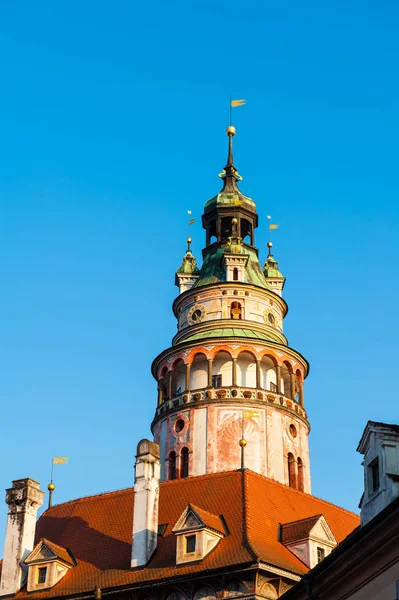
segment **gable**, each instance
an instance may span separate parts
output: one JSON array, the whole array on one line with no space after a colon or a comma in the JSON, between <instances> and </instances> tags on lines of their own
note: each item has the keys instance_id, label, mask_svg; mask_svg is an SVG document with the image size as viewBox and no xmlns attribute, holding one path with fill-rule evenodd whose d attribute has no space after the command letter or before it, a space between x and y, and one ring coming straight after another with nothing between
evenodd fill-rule
<instances>
[{"instance_id":1,"label":"gable","mask_svg":"<svg viewBox=\"0 0 399 600\"><path fill-rule=\"evenodd\" d=\"M33 550L27 557L24 562L28 565L37 561L49 561L57 559L57 554L54 553L44 541L40 541Z\"/></svg>"},{"instance_id":2,"label":"gable","mask_svg":"<svg viewBox=\"0 0 399 600\"><path fill-rule=\"evenodd\" d=\"M322 515L313 527L310 532L310 537L314 539L319 540L328 545L336 545L336 541L334 536L326 520L323 515Z\"/></svg>"}]
</instances>

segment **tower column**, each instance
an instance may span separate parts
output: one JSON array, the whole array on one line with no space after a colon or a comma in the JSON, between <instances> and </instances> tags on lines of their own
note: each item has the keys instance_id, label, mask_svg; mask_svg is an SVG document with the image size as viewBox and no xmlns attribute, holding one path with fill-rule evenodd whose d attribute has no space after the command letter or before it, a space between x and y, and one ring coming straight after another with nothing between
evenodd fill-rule
<instances>
[{"instance_id":1,"label":"tower column","mask_svg":"<svg viewBox=\"0 0 399 600\"><path fill-rule=\"evenodd\" d=\"M216 222L216 236L218 241L222 240L221 239L221 218L219 217Z\"/></svg>"},{"instance_id":2,"label":"tower column","mask_svg":"<svg viewBox=\"0 0 399 600\"><path fill-rule=\"evenodd\" d=\"M281 394L281 366L277 364L276 367L276 377L277 393L280 394Z\"/></svg>"},{"instance_id":3,"label":"tower column","mask_svg":"<svg viewBox=\"0 0 399 600\"><path fill-rule=\"evenodd\" d=\"M237 358L233 358L232 361L232 384L233 386L237 386Z\"/></svg>"},{"instance_id":4,"label":"tower column","mask_svg":"<svg viewBox=\"0 0 399 600\"><path fill-rule=\"evenodd\" d=\"M304 407L304 397L303 382L301 382L299 388L299 402L302 407Z\"/></svg>"},{"instance_id":5,"label":"tower column","mask_svg":"<svg viewBox=\"0 0 399 600\"><path fill-rule=\"evenodd\" d=\"M295 394L296 384L296 378L294 373L290 373L290 379L291 395L291 399L294 400L295 400L296 392Z\"/></svg>"},{"instance_id":6,"label":"tower column","mask_svg":"<svg viewBox=\"0 0 399 600\"><path fill-rule=\"evenodd\" d=\"M258 389L261 388L261 362L262 361L258 360L256 362L256 386Z\"/></svg>"},{"instance_id":7,"label":"tower column","mask_svg":"<svg viewBox=\"0 0 399 600\"><path fill-rule=\"evenodd\" d=\"M190 363L186 363L186 367L185 384L186 392L189 392L190 390L190 385L191 369L191 365Z\"/></svg>"},{"instance_id":8,"label":"tower column","mask_svg":"<svg viewBox=\"0 0 399 600\"><path fill-rule=\"evenodd\" d=\"M172 378L173 371L171 370L167 373L169 374L168 383L168 398L171 399L172 397L172 386L173 376Z\"/></svg>"},{"instance_id":9,"label":"tower column","mask_svg":"<svg viewBox=\"0 0 399 600\"><path fill-rule=\"evenodd\" d=\"M212 387L212 373L213 363L213 359L208 359L208 387Z\"/></svg>"},{"instance_id":10,"label":"tower column","mask_svg":"<svg viewBox=\"0 0 399 600\"><path fill-rule=\"evenodd\" d=\"M162 403L162 386L160 382L158 384L158 405L159 407Z\"/></svg>"}]
</instances>

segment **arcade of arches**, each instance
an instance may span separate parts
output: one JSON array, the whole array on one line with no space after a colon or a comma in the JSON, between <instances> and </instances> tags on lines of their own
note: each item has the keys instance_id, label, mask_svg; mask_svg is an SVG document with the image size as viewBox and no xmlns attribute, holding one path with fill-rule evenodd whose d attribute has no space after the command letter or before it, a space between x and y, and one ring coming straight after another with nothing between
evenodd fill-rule
<instances>
[{"instance_id":1,"label":"arcade of arches","mask_svg":"<svg viewBox=\"0 0 399 600\"><path fill-rule=\"evenodd\" d=\"M220 350L210 357L203 352L199 352L193 355L190 362L184 362L181 358L176 360L169 369L166 365L161 369L158 384L158 406L167 399L173 398L183 393L213 387L240 387L262 389L283 395L298 402L304 407L303 376L301 371L293 366L289 360L278 363L274 356L267 354L259 357L247 350L242 350L236 358L226 350Z\"/></svg>"}]
</instances>

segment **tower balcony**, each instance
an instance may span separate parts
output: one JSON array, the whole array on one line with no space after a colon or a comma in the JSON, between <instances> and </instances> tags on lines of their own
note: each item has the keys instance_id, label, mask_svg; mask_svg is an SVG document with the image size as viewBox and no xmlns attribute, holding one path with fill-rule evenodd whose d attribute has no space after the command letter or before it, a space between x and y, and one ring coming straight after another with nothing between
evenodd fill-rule
<instances>
[{"instance_id":1,"label":"tower balcony","mask_svg":"<svg viewBox=\"0 0 399 600\"><path fill-rule=\"evenodd\" d=\"M260 388L253 388L237 386L225 386L221 387L211 387L187 391L174 395L171 399L165 398L157 408L153 423L170 413L181 410L185 407L190 407L213 403L219 403L227 402L231 404L242 405L246 407L249 405L253 406L254 410L268 406L273 406L280 410L284 410L307 422L307 414L298 397L294 399L277 392Z\"/></svg>"}]
</instances>

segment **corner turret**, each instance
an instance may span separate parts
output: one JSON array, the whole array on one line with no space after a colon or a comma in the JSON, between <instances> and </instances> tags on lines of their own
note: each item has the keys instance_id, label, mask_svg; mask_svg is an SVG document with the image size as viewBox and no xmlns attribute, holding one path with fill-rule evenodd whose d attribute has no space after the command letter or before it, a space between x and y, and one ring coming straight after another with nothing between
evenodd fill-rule
<instances>
[{"instance_id":1,"label":"corner turret","mask_svg":"<svg viewBox=\"0 0 399 600\"><path fill-rule=\"evenodd\" d=\"M272 242L269 241L267 244L268 248L268 256L265 262L264 267L264 275L271 289L280 296L282 295L282 291L284 287L285 283L285 279L282 273L278 268L278 263L275 259L272 253Z\"/></svg>"},{"instance_id":2,"label":"corner turret","mask_svg":"<svg viewBox=\"0 0 399 600\"><path fill-rule=\"evenodd\" d=\"M175 281L175 285L179 287L180 294L192 287L199 277L199 270L196 265L196 260L191 251L192 238L189 237L187 240L188 247L186 252L183 258L182 264L179 268L176 273Z\"/></svg>"}]
</instances>

